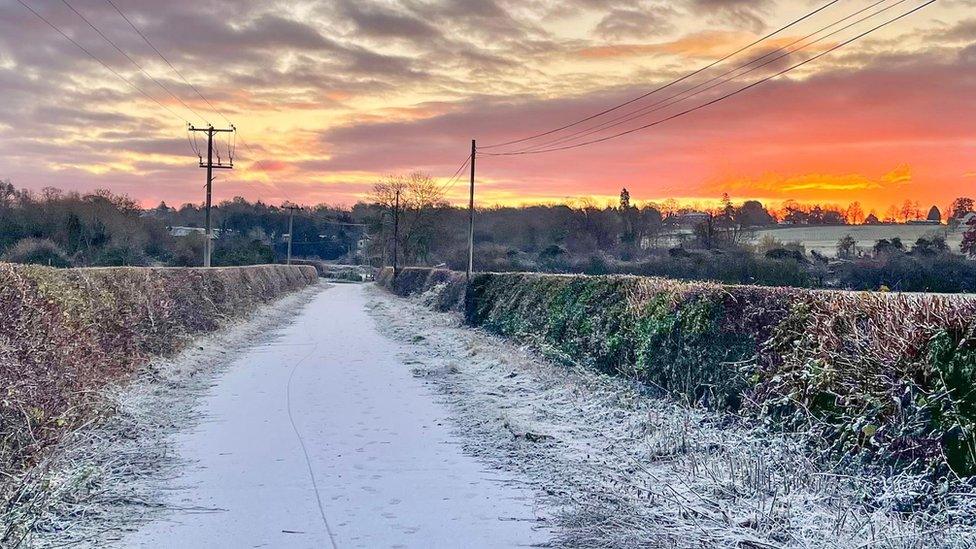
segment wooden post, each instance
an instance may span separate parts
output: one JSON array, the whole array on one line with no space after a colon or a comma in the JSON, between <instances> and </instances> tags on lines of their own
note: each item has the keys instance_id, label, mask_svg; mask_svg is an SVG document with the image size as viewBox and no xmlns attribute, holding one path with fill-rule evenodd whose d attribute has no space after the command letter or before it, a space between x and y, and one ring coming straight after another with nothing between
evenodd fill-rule
<instances>
[{"instance_id":1,"label":"wooden post","mask_svg":"<svg viewBox=\"0 0 976 549\"><path fill-rule=\"evenodd\" d=\"M469 247L468 262L466 273L466 280L470 281L473 270L474 223L474 208L475 186L475 178L476 146L476 140L472 140L471 147L470 176L469 209L469 226L468 243Z\"/></svg>"}]
</instances>

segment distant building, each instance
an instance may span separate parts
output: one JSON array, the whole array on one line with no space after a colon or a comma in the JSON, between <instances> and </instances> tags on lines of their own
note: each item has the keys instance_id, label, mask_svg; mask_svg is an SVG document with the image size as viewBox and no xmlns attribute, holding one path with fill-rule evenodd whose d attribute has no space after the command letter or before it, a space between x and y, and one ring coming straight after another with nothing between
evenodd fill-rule
<instances>
[{"instance_id":1,"label":"distant building","mask_svg":"<svg viewBox=\"0 0 976 549\"><path fill-rule=\"evenodd\" d=\"M368 234L364 231L361 236L357 241L357 246L355 255L357 260L361 262L366 262L368 259L368 254L369 238Z\"/></svg>"},{"instance_id":2,"label":"distant building","mask_svg":"<svg viewBox=\"0 0 976 549\"><path fill-rule=\"evenodd\" d=\"M710 217L709 213L692 211L674 215L669 218L670 223L677 226L686 227L695 227L708 221Z\"/></svg>"},{"instance_id":3,"label":"distant building","mask_svg":"<svg viewBox=\"0 0 976 549\"><path fill-rule=\"evenodd\" d=\"M179 238L186 237L192 234L196 234L205 235L206 231L205 228L181 226L171 226L166 228L171 236ZM220 235L220 229L212 229L214 239Z\"/></svg>"},{"instance_id":4,"label":"distant building","mask_svg":"<svg viewBox=\"0 0 976 549\"><path fill-rule=\"evenodd\" d=\"M176 237L185 237L195 233L201 235L205 234L205 229L196 227L174 226L167 227L167 228L171 236Z\"/></svg>"}]
</instances>

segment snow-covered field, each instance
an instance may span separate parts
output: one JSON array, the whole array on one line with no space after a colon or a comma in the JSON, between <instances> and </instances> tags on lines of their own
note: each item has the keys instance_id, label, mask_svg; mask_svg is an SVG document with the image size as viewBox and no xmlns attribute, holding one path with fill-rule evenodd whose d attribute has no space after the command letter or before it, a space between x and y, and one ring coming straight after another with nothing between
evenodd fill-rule
<instances>
[{"instance_id":1,"label":"snow-covered field","mask_svg":"<svg viewBox=\"0 0 976 549\"><path fill-rule=\"evenodd\" d=\"M888 225L820 226L780 227L756 230L752 236L751 242L757 243L767 236L785 243L799 242L805 246L808 252L814 250L828 257L836 257L838 241L848 235L855 239L858 249L862 251L870 251L875 243L881 239L900 238L908 249L920 238L943 237L951 249L958 252L962 237L962 231L949 231L945 225L923 225L894 224Z\"/></svg>"},{"instance_id":2,"label":"snow-covered field","mask_svg":"<svg viewBox=\"0 0 976 549\"><path fill-rule=\"evenodd\" d=\"M907 518L885 509L867 509L861 496L868 491L893 507L914 488L913 478L888 481L835 474L806 459L799 440L651 395L624 380L553 363L499 338L462 326L458 316L431 312L421 301L399 299L372 285L338 285L323 291L312 289L282 300L251 320L207 338L173 360L159 361L138 382L114 393L118 411L109 424L79 433L57 458L38 470L37 501L26 513L40 520L28 546L207 547L507 547L543 544L567 547L902 547L967 546L973 531L928 517Z\"/></svg>"}]
</instances>

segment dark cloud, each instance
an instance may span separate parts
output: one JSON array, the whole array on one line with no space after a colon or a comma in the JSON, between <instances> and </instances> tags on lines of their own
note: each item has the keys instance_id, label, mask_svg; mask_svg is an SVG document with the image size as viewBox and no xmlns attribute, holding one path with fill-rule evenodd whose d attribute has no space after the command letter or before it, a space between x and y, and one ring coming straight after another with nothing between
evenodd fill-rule
<instances>
[{"instance_id":1,"label":"dark cloud","mask_svg":"<svg viewBox=\"0 0 976 549\"><path fill-rule=\"evenodd\" d=\"M976 42L966 47L960 51L959 55L960 61L966 64L971 66L976 67Z\"/></svg>"},{"instance_id":2,"label":"dark cloud","mask_svg":"<svg viewBox=\"0 0 976 549\"><path fill-rule=\"evenodd\" d=\"M101 111L90 108L81 108L73 106L51 105L45 105L31 111L30 117L33 122L56 126L80 125L98 128L109 126L126 126L137 122L136 118L114 111Z\"/></svg>"},{"instance_id":3,"label":"dark cloud","mask_svg":"<svg viewBox=\"0 0 976 549\"><path fill-rule=\"evenodd\" d=\"M188 144L187 139L167 138L144 138L128 134L109 139L98 139L92 146L112 152L135 152L139 153L180 156L186 155ZM203 149L206 150L206 144Z\"/></svg>"},{"instance_id":4,"label":"dark cloud","mask_svg":"<svg viewBox=\"0 0 976 549\"><path fill-rule=\"evenodd\" d=\"M976 18L971 18L958 22L945 30L937 33L933 33L933 37L943 40L949 40L969 42L976 41Z\"/></svg>"},{"instance_id":5,"label":"dark cloud","mask_svg":"<svg viewBox=\"0 0 976 549\"><path fill-rule=\"evenodd\" d=\"M766 26L765 19L773 4L773 0L690 0L690 8L695 15L702 14L713 20L729 24L744 30L756 32L763 30Z\"/></svg>"},{"instance_id":6,"label":"dark cloud","mask_svg":"<svg viewBox=\"0 0 976 549\"><path fill-rule=\"evenodd\" d=\"M674 30L673 19L679 14L674 8L667 6L640 6L629 8L615 8L605 15L594 30L595 34L604 38L619 39L636 39L649 38L664 35Z\"/></svg>"},{"instance_id":7,"label":"dark cloud","mask_svg":"<svg viewBox=\"0 0 976 549\"><path fill-rule=\"evenodd\" d=\"M340 0L338 4L341 13L355 24L357 31L366 35L374 37L397 38L405 38L413 40L431 40L441 37L442 33L437 27L411 13L397 10L391 8L357 0Z\"/></svg>"}]
</instances>

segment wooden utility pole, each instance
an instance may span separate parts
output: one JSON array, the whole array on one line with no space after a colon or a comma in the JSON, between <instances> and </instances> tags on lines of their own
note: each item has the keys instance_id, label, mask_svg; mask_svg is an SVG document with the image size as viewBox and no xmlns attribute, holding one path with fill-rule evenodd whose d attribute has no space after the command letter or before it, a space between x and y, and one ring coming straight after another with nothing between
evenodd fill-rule
<instances>
[{"instance_id":1,"label":"wooden utility pole","mask_svg":"<svg viewBox=\"0 0 976 549\"><path fill-rule=\"evenodd\" d=\"M211 124L206 128L197 128L192 126L188 129L192 132L207 132L207 162L203 162L202 155L200 159L200 167L207 169L206 182L205 235L204 267L211 267L212 247L212 220L211 216L213 169L233 169L233 158L229 153L228 163L224 164L218 156L218 162L214 165L213 158L214 153L213 140L215 133L231 133L237 130L233 127L226 129L216 129Z\"/></svg>"},{"instance_id":2,"label":"wooden utility pole","mask_svg":"<svg viewBox=\"0 0 976 549\"><path fill-rule=\"evenodd\" d=\"M292 246L294 239L293 223L295 210L299 208L294 205L290 205L285 207L290 210L288 235L287 256L286 264L291 266L292 258Z\"/></svg>"},{"instance_id":3,"label":"wooden utility pole","mask_svg":"<svg viewBox=\"0 0 976 549\"><path fill-rule=\"evenodd\" d=\"M476 145L476 140L473 139L471 146L470 173L469 211L469 226L468 243L469 247L468 262L466 273L466 280L470 281L471 276L473 269L473 258L474 254L473 248L474 240L474 208L475 186L475 177Z\"/></svg>"},{"instance_id":4,"label":"wooden utility pole","mask_svg":"<svg viewBox=\"0 0 976 549\"><path fill-rule=\"evenodd\" d=\"M398 273L398 228L399 222L400 196L401 190L398 186L395 190L394 224L393 260L393 276L396 280Z\"/></svg>"}]
</instances>

